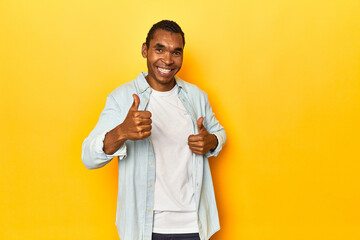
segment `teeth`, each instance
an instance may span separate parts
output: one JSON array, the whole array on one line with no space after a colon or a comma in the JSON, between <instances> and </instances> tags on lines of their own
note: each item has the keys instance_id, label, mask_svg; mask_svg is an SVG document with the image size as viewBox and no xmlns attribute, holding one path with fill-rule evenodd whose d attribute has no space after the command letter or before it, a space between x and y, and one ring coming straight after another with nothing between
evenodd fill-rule
<instances>
[{"instance_id":1,"label":"teeth","mask_svg":"<svg viewBox=\"0 0 360 240\"><path fill-rule=\"evenodd\" d=\"M159 71L163 73L168 73L172 70L169 69L167 69L159 68L158 66Z\"/></svg>"}]
</instances>

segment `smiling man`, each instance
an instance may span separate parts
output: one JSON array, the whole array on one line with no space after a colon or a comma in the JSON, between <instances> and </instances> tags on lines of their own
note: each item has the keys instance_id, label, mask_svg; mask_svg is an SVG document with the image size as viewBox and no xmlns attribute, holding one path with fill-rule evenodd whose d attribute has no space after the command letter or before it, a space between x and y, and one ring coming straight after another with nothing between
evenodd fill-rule
<instances>
[{"instance_id":1,"label":"smiling man","mask_svg":"<svg viewBox=\"0 0 360 240\"><path fill-rule=\"evenodd\" d=\"M184 34L178 24L172 21L164 20L153 25L142 47L142 56L147 59L148 73L140 73L136 79L120 86L108 95L105 107L95 128L83 142L82 151L82 159L85 166L90 169L101 168L117 155L119 166L118 198L117 205L116 224L121 240L163 240L167 239L188 240L207 240L220 228L208 158L218 154L226 140L225 131L216 119L209 103L206 93L197 87L182 80L175 75L182 67L185 40Z\"/></svg>"}]
</instances>

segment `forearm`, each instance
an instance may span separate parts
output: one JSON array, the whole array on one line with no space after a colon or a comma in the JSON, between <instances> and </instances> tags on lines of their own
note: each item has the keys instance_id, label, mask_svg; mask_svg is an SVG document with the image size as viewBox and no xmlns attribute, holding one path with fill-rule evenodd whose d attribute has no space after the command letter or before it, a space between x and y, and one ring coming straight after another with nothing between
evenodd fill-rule
<instances>
[{"instance_id":1,"label":"forearm","mask_svg":"<svg viewBox=\"0 0 360 240\"><path fill-rule=\"evenodd\" d=\"M82 147L82 160L85 166L89 169L94 169L99 168L104 166L113 159L116 155L120 160L125 158L127 154L126 146L123 141L119 142L115 135L109 133L118 127L124 120L123 116L122 111L112 95L108 95L106 102L105 108L100 115L98 122L95 127L84 141ZM105 137L107 138L105 142Z\"/></svg>"},{"instance_id":2,"label":"forearm","mask_svg":"<svg viewBox=\"0 0 360 240\"><path fill-rule=\"evenodd\" d=\"M105 153L103 150L104 146L104 142L105 136L108 132L109 131L104 131L90 136L84 140L82 147L82 160L85 166L89 169L94 169L99 168L104 166L109 162L110 162L113 157L118 156L120 160L126 157L126 146L124 143L123 145L119 147L118 151L110 155Z\"/></svg>"},{"instance_id":3,"label":"forearm","mask_svg":"<svg viewBox=\"0 0 360 240\"><path fill-rule=\"evenodd\" d=\"M127 140L125 135L122 130L122 124L119 125L110 131L105 135L104 142L103 150L105 154L110 155L114 154L125 142Z\"/></svg>"},{"instance_id":4,"label":"forearm","mask_svg":"<svg viewBox=\"0 0 360 240\"><path fill-rule=\"evenodd\" d=\"M222 148L226 141L226 134L224 130L222 129L219 131L211 133L216 137L217 143L216 147L204 155L207 157L216 156L217 156L222 149Z\"/></svg>"}]
</instances>

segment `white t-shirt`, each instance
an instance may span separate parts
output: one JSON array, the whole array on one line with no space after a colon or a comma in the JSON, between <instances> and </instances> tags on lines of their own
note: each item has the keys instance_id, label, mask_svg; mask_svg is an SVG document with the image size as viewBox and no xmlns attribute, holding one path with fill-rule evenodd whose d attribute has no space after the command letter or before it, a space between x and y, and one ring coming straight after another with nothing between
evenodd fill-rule
<instances>
[{"instance_id":1,"label":"white t-shirt","mask_svg":"<svg viewBox=\"0 0 360 240\"><path fill-rule=\"evenodd\" d=\"M197 217L194 195L192 169L192 153L188 145L188 138L193 132L191 119L189 115L178 97L178 86L176 85L172 90L165 92L161 92L152 90L147 108L152 114L152 128L150 137L154 151L156 164L156 177L155 181L154 222L153 232L160 233L191 233L198 232Z\"/></svg>"}]
</instances>

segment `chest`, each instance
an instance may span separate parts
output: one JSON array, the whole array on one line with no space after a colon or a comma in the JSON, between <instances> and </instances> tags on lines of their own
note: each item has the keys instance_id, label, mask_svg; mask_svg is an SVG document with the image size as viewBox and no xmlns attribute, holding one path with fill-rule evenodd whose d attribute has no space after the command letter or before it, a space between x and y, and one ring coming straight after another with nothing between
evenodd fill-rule
<instances>
[{"instance_id":1,"label":"chest","mask_svg":"<svg viewBox=\"0 0 360 240\"><path fill-rule=\"evenodd\" d=\"M188 136L193 133L191 117L176 94L166 95L161 95L155 94L150 96L149 101L147 108L152 114L152 138L156 137L167 138L173 138L182 139L187 141Z\"/></svg>"}]
</instances>

